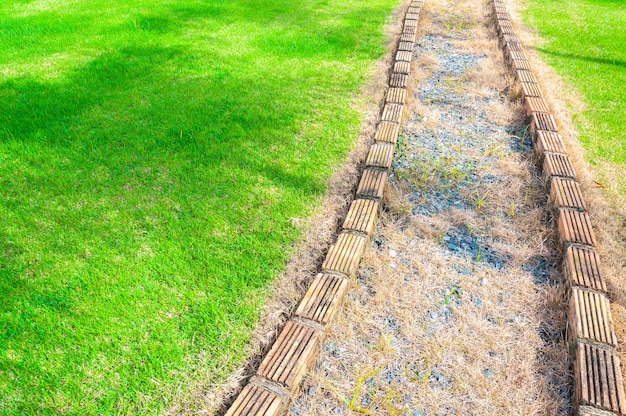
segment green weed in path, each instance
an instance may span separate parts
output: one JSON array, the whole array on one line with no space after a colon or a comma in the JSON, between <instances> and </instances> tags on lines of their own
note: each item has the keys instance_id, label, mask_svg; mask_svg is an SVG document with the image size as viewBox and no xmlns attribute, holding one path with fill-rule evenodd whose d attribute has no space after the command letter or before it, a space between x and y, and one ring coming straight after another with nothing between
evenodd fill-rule
<instances>
[{"instance_id":1,"label":"green weed in path","mask_svg":"<svg viewBox=\"0 0 626 416\"><path fill-rule=\"evenodd\" d=\"M580 133L580 137L593 163L601 164L607 161L626 168L626 29L626 0L525 0L524 4L527 8L524 13L526 20L538 29L539 33L548 43L538 48L543 58L572 85L582 93L587 107L581 114L574 114L574 121Z\"/></svg>"},{"instance_id":2,"label":"green weed in path","mask_svg":"<svg viewBox=\"0 0 626 416\"><path fill-rule=\"evenodd\" d=\"M176 0L8 0L0 3L0 308L0 414L156 414L168 408L176 398L198 385L218 384L240 358L272 278L280 271L298 234L290 219L307 215L323 195L329 175L346 154L358 132L360 121L355 99L373 61L384 53L383 25L397 1Z\"/></svg>"}]
</instances>

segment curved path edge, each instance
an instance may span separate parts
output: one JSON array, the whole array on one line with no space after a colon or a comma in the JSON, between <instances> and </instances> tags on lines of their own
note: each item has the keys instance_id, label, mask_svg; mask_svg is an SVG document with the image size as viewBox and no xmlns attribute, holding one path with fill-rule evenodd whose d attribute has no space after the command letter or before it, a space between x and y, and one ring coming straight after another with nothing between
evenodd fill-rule
<instances>
[{"instance_id":1,"label":"curved path edge","mask_svg":"<svg viewBox=\"0 0 626 416\"><path fill-rule=\"evenodd\" d=\"M557 219L559 245L563 255L563 272L567 281L569 303L568 324L568 340L573 360L574 414L578 416L626 415L626 401L619 357L616 350L617 342L610 311L610 302L605 281L601 273L600 259L596 249L597 243L585 202L575 171L567 154L554 117L549 107L514 28L504 0L494 0L492 4L500 43L505 57L522 92L525 105L529 130L533 144L549 193L549 204Z\"/></svg>"},{"instance_id":2,"label":"curved path edge","mask_svg":"<svg viewBox=\"0 0 626 416\"><path fill-rule=\"evenodd\" d=\"M323 340L332 321L343 303L349 280L355 277L367 241L373 234L394 154L407 93L408 76L415 44L419 15L423 4L423 0L412 0L406 12L389 77L389 86L373 143L370 147L365 166L358 185L355 198L352 202L336 241L330 247L321 267L321 272L316 276L292 317L285 325L253 376L243 388L227 411L225 416L248 415L270 416L283 414L296 394L304 376L315 363Z\"/></svg>"}]
</instances>

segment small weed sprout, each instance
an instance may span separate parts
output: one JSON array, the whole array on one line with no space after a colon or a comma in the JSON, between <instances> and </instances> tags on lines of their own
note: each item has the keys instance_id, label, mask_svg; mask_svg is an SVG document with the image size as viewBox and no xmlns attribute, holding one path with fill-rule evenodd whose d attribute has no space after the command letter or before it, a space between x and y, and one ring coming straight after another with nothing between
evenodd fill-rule
<instances>
[{"instance_id":1,"label":"small weed sprout","mask_svg":"<svg viewBox=\"0 0 626 416\"><path fill-rule=\"evenodd\" d=\"M447 293L442 301L443 306L444 305L448 305L452 299L456 296L460 295L460 285L457 281L457 283L453 283L449 288L449 292Z\"/></svg>"},{"instance_id":2,"label":"small weed sprout","mask_svg":"<svg viewBox=\"0 0 626 416\"><path fill-rule=\"evenodd\" d=\"M515 207L514 201L513 203L512 201L509 207L508 213L511 218L514 218L516 214Z\"/></svg>"},{"instance_id":3,"label":"small weed sprout","mask_svg":"<svg viewBox=\"0 0 626 416\"><path fill-rule=\"evenodd\" d=\"M425 384L431 376L432 369L430 368L424 371L411 369L407 368L405 372L408 379L417 384Z\"/></svg>"},{"instance_id":4,"label":"small weed sprout","mask_svg":"<svg viewBox=\"0 0 626 416\"><path fill-rule=\"evenodd\" d=\"M480 196L478 196L475 200L476 211L482 214L484 214L484 209L486 208L487 204L487 198L489 194L489 191L485 191L485 193Z\"/></svg>"},{"instance_id":5,"label":"small weed sprout","mask_svg":"<svg viewBox=\"0 0 626 416\"><path fill-rule=\"evenodd\" d=\"M382 401L384 405L386 405L388 413L391 416L400 415L404 413L404 409L401 407L396 407L395 402L402 398L396 389L391 389L383 399Z\"/></svg>"},{"instance_id":6,"label":"small weed sprout","mask_svg":"<svg viewBox=\"0 0 626 416\"><path fill-rule=\"evenodd\" d=\"M389 353L393 353L396 351L395 350L391 344L391 339L392 341L393 334L388 334L384 335L381 335L381 336L378 341L376 348L377 351L385 353L385 352Z\"/></svg>"},{"instance_id":7,"label":"small weed sprout","mask_svg":"<svg viewBox=\"0 0 626 416\"><path fill-rule=\"evenodd\" d=\"M373 377L381 371L383 368L382 366L372 370L363 372L358 376L355 391L349 403L346 403L348 408L353 411L364 414L373 415L373 413L368 409L357 406L357 402L360 397L361 390L365 382L369 379Z\"/></svg>"}]
</instances>

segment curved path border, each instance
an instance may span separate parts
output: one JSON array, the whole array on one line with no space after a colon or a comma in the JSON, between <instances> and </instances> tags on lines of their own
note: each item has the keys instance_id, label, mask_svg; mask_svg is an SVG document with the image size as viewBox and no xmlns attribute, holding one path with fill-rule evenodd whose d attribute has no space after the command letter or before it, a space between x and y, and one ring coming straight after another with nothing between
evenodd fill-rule
<instances>
[{"instance_id":1,"label":"curved path border","mask_svg":"<svg viewBox=\"0 0 626 416\"><path fill-rule=\"evenodd\" d=\"M573 356L574 388L574 415L626 415L626 403L619 357L616 351L617 342L612 321L607 287L600 271L600 260L595 248L597 243L575 171L568 156L557 126L514 28L504 0L493 0L493 7L501 47L523 93L530 132L549 192L549 203L557 217L559 243L563 256L563 270L567 282L569 297L568 339Z\"/></svg>"},{"instance_id":2,"label":"curved path border","mask_svg":"<svg viewBox=\"0 0 626 416\"><path fill-rule=\"evenodd\" d=\"M349 280L355 277L367 240L373 233L392 162L407 94L408 77L416 39L417 25L423 1L412 0L404 17L404 22L398 45L381 116L356 193L356 197L350 207L337 240L330 248L323 262L321 272L316 276L291 319L287 323L261 363L255 374L244 387L228 410L225 416L248 415L259 415L270 416L283 414L298 390L305 374L315 363L324 337L336 313L343 303Z\"/></svg>"}]
</instances>

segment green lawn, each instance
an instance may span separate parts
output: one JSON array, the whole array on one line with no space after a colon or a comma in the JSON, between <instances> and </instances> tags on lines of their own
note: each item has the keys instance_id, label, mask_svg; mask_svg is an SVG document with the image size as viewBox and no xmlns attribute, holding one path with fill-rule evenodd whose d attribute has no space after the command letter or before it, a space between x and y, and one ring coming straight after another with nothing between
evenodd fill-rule
<instances>
[{"instance_id":1,"label":"green lawn","mask_svg":"<svg viewBox=\"0 0 626 416\"><path fill-rule=\"evenodd\" d=\"M608 162L617 165L622 173L626 167L626 0L524 0L523 5L528 8L523 12L526 22L537 28L541 37L547 41L545 45L537 47L543 58L571 85L581 92L587 108L581 113L574 114L574 122L592 163L599 165Z\"/></svg>"},{"instance_id":2,"label":"green lawn","mask_svg":"<svg viewBox=\"0 0 626 416\"><path fill-rule=\"evenodd\" d=\"M168 408L174 399L196 387L219 383L240 359L273 277L281 270L299 233L291 219L308 215L326 191L328 177L346 155L360 130L360 88L370 75L371 64L385 52L384 25L397 0L5 0L0 3L0 333L0 415L51 414L156 414Z\"/></svg>"}]
</instances>

